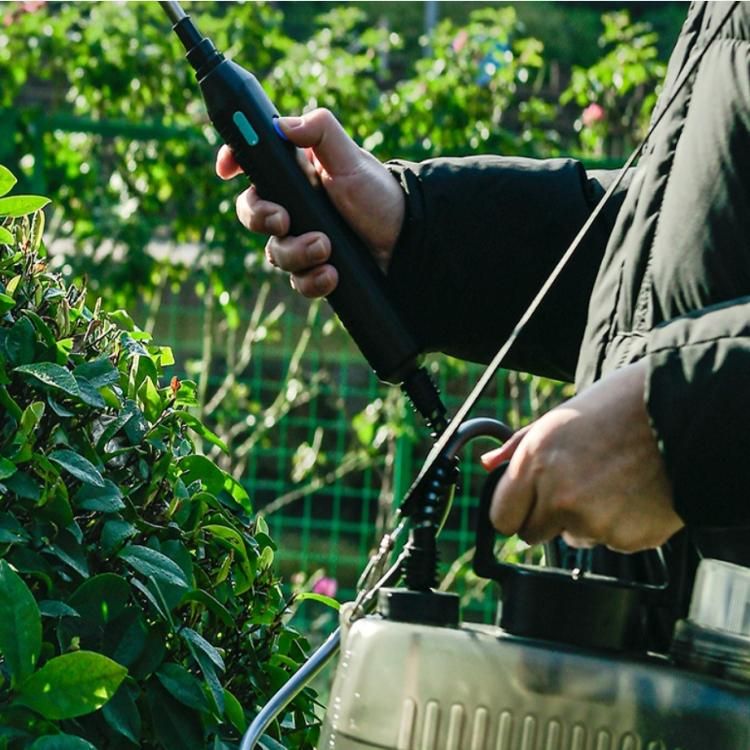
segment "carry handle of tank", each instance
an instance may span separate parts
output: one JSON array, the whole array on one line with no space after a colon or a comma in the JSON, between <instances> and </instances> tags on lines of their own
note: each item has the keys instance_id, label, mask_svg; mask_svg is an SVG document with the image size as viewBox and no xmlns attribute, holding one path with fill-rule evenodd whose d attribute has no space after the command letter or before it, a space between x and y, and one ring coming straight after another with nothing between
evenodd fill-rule
<instances>
[{"instance_id":1,"label":"carry handle of tank","mask_svg":"<svg viewBox=\"0 0 750 750\"><path fill-rule=\"evenodd\" d=\"M473 569L478 576L499 582L501 590L500 626L511 634L561 642L573 645L627 651L640 650L647 641L645 614L649 608L670 605L673 597L667 568L661 557L665 583L658 585L626 581L581 570L569 570L504 562L495 557L496 531L491 523L489 514L494 491L508 466L506 462L491 473L485 482L480 498Z\"/></svg>"}]
</instances>

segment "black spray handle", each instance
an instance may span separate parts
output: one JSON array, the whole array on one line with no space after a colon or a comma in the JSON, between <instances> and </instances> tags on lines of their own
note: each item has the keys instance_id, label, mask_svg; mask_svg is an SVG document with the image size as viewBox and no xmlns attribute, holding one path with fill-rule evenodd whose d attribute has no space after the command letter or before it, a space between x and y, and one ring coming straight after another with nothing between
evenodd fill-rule
<instances>
[{"instance_id":1,"label":"black spray handle","mask_svg":"<svg viewBox=\"0 0 750 750\"><path fill-rule=\"evenodd\" d=\"M494 492L508 465L504 463L490 474L483 488L480 500L473 568L477 575L497 581L501 587L501 605L499 625L508 632L516 635L553 641L579 646L624 651L642 651L648 642L647 613L649 607L669 605L671 593L668 582L661 586L639 584L577 570L567 570L502 562L495 557L496 532L491 523L489 513Z\"/></svg>"},{"instance_id":2,"label":"black spray handle","mask_svg":"<svg viewBox=\"0 0 750 750\"><path fill-rule=\"evenodd\" d=\"M199 76L199 82L211 120L224 141L230 146L237 162L256 187L260 197L287 207L291 220L291 235L320 230L330 238L332 250L330 262L338 270L338 285L328 300L380 379L395 384L400 383L416 369L421 349L401 319L399 311L387 291L385 277L365 245L341 218L323 189L312 185L298 162L296 147L285 138L277 123L279 114L255 77L249 72L230 60L223 60L203 76Z\"/></svg>"}]
</instances>

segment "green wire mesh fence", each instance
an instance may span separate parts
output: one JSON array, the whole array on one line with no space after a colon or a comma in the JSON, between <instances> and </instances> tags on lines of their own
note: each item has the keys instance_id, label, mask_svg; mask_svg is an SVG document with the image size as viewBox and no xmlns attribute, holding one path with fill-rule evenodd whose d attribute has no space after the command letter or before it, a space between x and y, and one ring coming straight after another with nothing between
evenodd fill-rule
<instances>
[{"instance_id":1,"label":"green wire mesh fence","mask_svg":"<svg viewBox=\"0 0 750 750\"><path fill-rule=\"evenodd\" d=\"M301 407L290 410L253 446L240 477L258 510L264 514L277 547L276 561L285 580L318 587L324 593L334 593L340 601L352 600L357 579L380 537L392 502L398 503L412 482L429 448L425 429L408 410L404 429L372 452L352 451L357 426L356 415L373 401L397 397L392 390L379 383L344 334L332 337L323 335L330 315L324 306L303 359L301 378L310 380L321 374L315 395ZM462 461L461 483L440 539L442 576L445 586L464 595L464 619L492 622L495 609L494 587L474 578L470 568L476 518L477 499L484 476L477 461L480 450L491 447L491 443L479 444ZM281 318L278 340L256 347L247 368L236 378L260 404L271 402L282 386L279 375L286 370L307 306L303 300L286 300L289 308ZM178 365L201 357L204 307L179 297L164 298L157 319L156 339L172 346ZM516 425L538 409L533 398L541 392L537 383L503 372L474 413L497 417ZM454 413L477 379L482 367L439 358L433 364L450 413ZM320 444L326 461L310 476L294 479L299 444L311 445ZM301 628L328 629L336 617L308 601L297 616ZM219 383L225 363L218 359L213 361L209 380Z\"/></svg>"}]
</instances>

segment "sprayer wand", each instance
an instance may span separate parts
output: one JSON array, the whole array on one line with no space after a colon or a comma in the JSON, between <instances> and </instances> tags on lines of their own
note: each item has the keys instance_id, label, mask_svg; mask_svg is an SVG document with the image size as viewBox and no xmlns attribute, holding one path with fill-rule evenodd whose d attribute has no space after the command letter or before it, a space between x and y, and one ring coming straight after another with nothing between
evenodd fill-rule
<instances>
[{"instance_id":1,"label":"sprayer wand","mask_svg":"<svg viewBox=\"0 0 750 750\"><path fill-rule=\"evenodd\" d=\"M436 387L420 362L419 346L402 320L399 310L387 292L384 275L365 245L340 216L323 189L312 185L297 161L297 149L286 137L278 125L279 114L253 75L221 54L209 39L202 36L177 1L160 2L173 24L173 29L187 51L187 59L195 71L210 119L222 138L232 149L234 158L264 199L281 204L288 209L291 220L290 233L297 235L314 230L323 232L330 238L332 248L330 262L337 269L339 281L328 301L380 379L390 384L399 384L436 436L447 427L446 411Z\"/></svg>"}]
</instances>

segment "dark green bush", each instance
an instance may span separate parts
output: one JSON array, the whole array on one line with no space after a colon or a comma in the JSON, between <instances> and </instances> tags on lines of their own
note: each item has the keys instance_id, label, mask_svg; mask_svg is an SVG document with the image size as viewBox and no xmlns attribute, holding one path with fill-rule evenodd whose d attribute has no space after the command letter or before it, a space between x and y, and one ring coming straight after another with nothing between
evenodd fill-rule
<instances>
[{"instance_id":1,"label":"dark green bush","mask_svg":"<svg viewBox=\"0 0 750 750\"><path fill-rule=\"evenodd\" d=\"M275 548L262 521L253 519L249 497L243 487L194 449L191 434L215 444L221 442L187 410L194 402L195 384L175 378L163 386L163 368L171 364L170 350L153 345L124 312L106 314L86 308L84 291L47 272L41 239L46 199L24 196L0 198L0 748L234 748L251 714L287 679L303 657L304 640L283 623L285 604L272 565ZM311 692L304 692L275 732L291 748L310 747L318 736ZM8 192L16 180L0 166L0 197Z\"/></svg>"}]
</instances>

